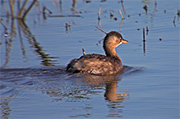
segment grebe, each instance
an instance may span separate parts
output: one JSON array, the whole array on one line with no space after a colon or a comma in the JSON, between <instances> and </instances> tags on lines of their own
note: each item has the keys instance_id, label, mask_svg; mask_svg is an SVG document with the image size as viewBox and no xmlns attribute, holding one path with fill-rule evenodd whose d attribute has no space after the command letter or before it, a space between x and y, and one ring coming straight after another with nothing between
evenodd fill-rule
<instances>
[{"instance_id":1,"label":"grebe","mask_svg":"<svg viewBox=\"0 0 180 119\"><path fill-rule=\"evenodd\" d=\"M82 56L78 59L73 59L67 66L66 70L69 72L77 73L79 72L92 74L97 75L109 75L116 74L122 70L123 68L122 62L118 55L117 54L115 50L115 48L119 45L123 43L128 43L128 41L124 40L121 35L121 34L115 31L108 32L104 39L103 44L103 46L106 56L105 55L95 54L87 54Z\"/></svg>"}]
</instances>

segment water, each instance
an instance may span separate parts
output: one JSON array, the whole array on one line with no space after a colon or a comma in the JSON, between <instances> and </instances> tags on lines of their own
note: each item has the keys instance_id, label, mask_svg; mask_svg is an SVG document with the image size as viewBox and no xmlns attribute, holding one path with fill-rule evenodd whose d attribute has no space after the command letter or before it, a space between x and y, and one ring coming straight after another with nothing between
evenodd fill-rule
<instances>
[{"instance_id":1,"label":"water","mask_svg":"<svg viewBox=\"0 0 180 119\"><path fill-rule=\"evenodd\" d=\"M138 0L134 1L130 0L123 2L125 12L120 1L92 1L88 3L82 0L77 1L76 7L72 6L73 1L62 1L62 5L56 4L49 0L47 1L39 1L40 9L44 5L54 13L45 20L39 10L38 6L34 7L27 16L25 23L7 18L4 9L1 3L1 15L2 23L8 28L6 37L3 25L0 26L1 37L0 44L1 62L0 60L1 83L0 87L1 95L1 118L24 119L47 119L51 118L55 119L64 118L95 118L99 119L112 118L137 119L141 118L150 119L178 119L179 117L179 31L179 17L177 16L178 0L168 1L157 0L157 8L154 0ZM84 48L86 53L93 53L104 54L102 47L102 43L98 43L105 35L95 27L100 27L107 32L114 30L122 33L123 37L130 42L119 46L116 50L121 58L125 67L123 74L115 76L96 76L77 74L70 74L65 72L65 68L71 59L82 56L82 48ZM98 21L98 13L100 5L102 6L100 23ZM143 41L143 28L145 28L146 34L146 41L144 45ZM121 20L119 13L120 8L125 19ZM147 15L143 8L144 4L148 6ZM5 5L8 9L10 4L5 0ZM114 17L110 18L110 14L114 11ZM12 31L12 23L14 23L14 34ZM65 17L57 17L57 15L65 15ZM70 17L67 15L74 15L74 17ZM176 22L173 24L174 16ZM15 11L17 11L16 4L15 5ZM149 31L146 31L147 27ZM56 17L51 16L56 15Z\"/></svg>"}]
</instances>

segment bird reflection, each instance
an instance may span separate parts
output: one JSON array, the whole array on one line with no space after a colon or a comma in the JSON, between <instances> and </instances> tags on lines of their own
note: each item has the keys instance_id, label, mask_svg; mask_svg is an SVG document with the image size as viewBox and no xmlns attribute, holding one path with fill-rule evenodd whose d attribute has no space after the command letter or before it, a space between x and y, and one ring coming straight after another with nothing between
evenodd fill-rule
<instances>
[{"instance_id":1,"label":"bird reflection","mask_svg":"<svg viewBox=\"0 0 180 119\"><path fill-rule=\"evenodd\" d=\"M106 90L104 96L106 100L113 102L121 102L125 100L126 99L128 99L128 90L127 89L122 91L118 91L116 90L117 88L117 81L112 81L114 82L110 82L106 84ZM117 92L122 92L119 94L117 94Z\"/></svg>"},{"instance_id":2,"label":"bird reflection","mask_svg":"<svg viewBox=\"0 0 180 119\"><path fill-rule=\"evenodd\" d=\"M129 95L128 89L120 91L117 91L117 87L118 83L121 79L121 77L111 76L98 76L90 75L86 75L83 77L84 81L83 83L87 84L85 85L96 86L100 86L105 85L105 91L104 96L106 101L107 99L108 103L107 106L109 109L109 115L108 113L107 117L122 117L121 115L123 111L122 111L124 107L124 106L121 105L121 104L124 100L128 99Z\"/></svg>"},{"instance_id":3,"label":"bird reflection","mask_svg":"<svg viewBox=\"0 0 180 119\"><path fill-rule=\"evenodd\" d=\"M119 80L120 82L121 78L122 77L118 77L111 75L113 76L102 76L90 75L86 75L82 78L84 79L83 82L84 83L87 85L94 86L100 86L105 85L105 95L104 93L105 100L107 100L113 102L121 102L128 98L129 94L128 96L128 89L120 91L117 91L117 85Z\"/></svg>"}]
</instances>

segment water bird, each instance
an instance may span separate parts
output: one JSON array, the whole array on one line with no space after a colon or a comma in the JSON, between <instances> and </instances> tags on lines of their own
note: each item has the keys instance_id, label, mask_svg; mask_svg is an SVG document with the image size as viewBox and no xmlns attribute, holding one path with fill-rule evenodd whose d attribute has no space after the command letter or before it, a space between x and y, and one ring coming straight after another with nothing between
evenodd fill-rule
<instances>
[{"instance_id":1,"label":"water bird","mask_svg":"<svg viewBox=\"0 0 180 119\"><path fill-rule=\"evenodd\" d=\"M82 73L86 73L96 75L113 75L118 73L122 71L123 70L123 66L122 62L120 58L117 54L115 50L116 47L123 43L128 43L128 41L124 39L123 38L121 34L115 31L110 31L112 32L106 33L106 35L103 42L103 46L106 56L105 55L97 54L86 54L82 56L78 59L75 59L71 60L69 64L67 65L66 70L68 72L77 73L81 72Z\"/></svg>"}]
</instances>

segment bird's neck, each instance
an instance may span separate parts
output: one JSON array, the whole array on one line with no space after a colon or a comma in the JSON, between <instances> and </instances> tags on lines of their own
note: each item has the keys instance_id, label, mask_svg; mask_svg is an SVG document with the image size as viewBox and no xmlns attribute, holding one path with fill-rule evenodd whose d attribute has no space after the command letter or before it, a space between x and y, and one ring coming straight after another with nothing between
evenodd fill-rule
<instances>
[{"instance_id":1,"label":"bird's neck","mask_svg":"<svg viewBox=\"0 0 180 119\"><path fill-rule=\"evenodd\" d=\"M117 54L115 50L115 48L109 48L108 47L104 48L104 49L107 56L112 57L120 61L121 63L121 60Z\"/></svg>"}]
</instances>

